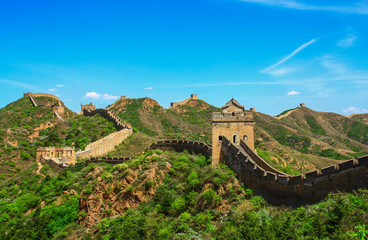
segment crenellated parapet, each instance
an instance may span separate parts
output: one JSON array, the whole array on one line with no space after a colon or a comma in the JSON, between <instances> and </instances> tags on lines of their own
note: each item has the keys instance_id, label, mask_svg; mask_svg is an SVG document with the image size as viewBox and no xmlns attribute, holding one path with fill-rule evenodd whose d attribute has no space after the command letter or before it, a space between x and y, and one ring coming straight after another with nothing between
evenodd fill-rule
<instances>
[{"instance_id":1,"label":"crenellated parapet","mask_svg":"<svg viewBox=\"0 0 368 240\"><path fill-rule=\"evenodd\" d=\"M247 111L243 112L236 112L232 113L218 112L213 112L212 115L212 122L216 123L217 122L235 122L239 121L244 122L253 122L254 120L254 113L251 111Z\"/></svg>"},{"instance_id":2,"label":"crenellated parapet","mask_svg":"<svg viewBox=\"0 0 368 240\"><path fill-rule=\"evenodd\" d=\"M162 140L164 141L159 141L155 143L153 143L150 147L150 149L172 150L174 150L180 152L187 150L191 153L194 154L201 154L207 158L211 158L212 154L212 149L211 145L203 143L204 142L199 142L187 140Z\"/></svg>"},{"instance_id":3,"label":"crenellated parapet","mask_svg":"<svg viewBox=\"0 0 368 240\"><path fill-rule=\"evenodd\" d=\"M118 131L123 129L127 129L129 128L126 123L125 123L111 111L109 110L99 108L94 110L86 109L83 111L83 115L86 116L92 116L96 114L100 114L103 117L112 122Z\"/></svg>"},{"instance_id":4,"label":"crenellated parapet","mask_svg":"<svg viewBox=\"0 0 368 240\"><path fill-rule=\"evenodd\" d=\"M368 186L368 156L366 156L355 159L345 161L338 164L304 174L295 176L290 176L276 170L276 171L263 160L255 154L249 154L250 148L243 142L240 146L232 144L228 139L223 138L222 143L222 147L223 160L232 170L238 174L238 178L248 186L264 197L269 203L282 205L297 206L314 203L319 201L326 197L328 193L340 191L350 191ZM248 148L245 151L244 147Z\"/></svg>"}]
</instances>

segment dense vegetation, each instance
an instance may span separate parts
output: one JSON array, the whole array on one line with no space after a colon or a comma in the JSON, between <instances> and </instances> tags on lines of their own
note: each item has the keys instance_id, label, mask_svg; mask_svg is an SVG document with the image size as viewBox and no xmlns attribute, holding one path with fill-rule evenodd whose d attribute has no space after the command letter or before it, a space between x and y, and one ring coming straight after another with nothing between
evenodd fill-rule
<instances>
[{"instance_id":1,"label":"dense vegetation","mask_svg":"<svg viewBox=\"0 0 368 240\"><path fill-rule=\"evenodd\" d=\"M233 172L223 165L213 170L209 165L210 161L204 157L172 152L149 151L132 160L115 166L103 164L71 167L59 173L55 172L46 165L42 171L45 177L33 174L33 167L17 175L1 186L0 197L0 234L3 239L63 239L71 235L85 239L95 238L100 239L213 239L363 239L367 234L366 226L368 217L368 192L364 190L351 194L332 194L323 202L310 206L291 209L269 206L261 197L254 195L253 191L238 183ZM81 210L80 198L88 199L92 195L102 192L107 196L102 199L104 208L100 212L101 220L87 231L81 224L89 213ZM113 216L109 206L110 194L122 200L127 200L137 192L146 192L153 188L154 195L141 203L138 207L128 209L125 213ZM154 169L167 172L161 182L147 180L145 172ZM134 171L138 173L136 180L129 185L121 185ZM106 186L102 190L99 186Z\"/></svg>"}]
</instances>

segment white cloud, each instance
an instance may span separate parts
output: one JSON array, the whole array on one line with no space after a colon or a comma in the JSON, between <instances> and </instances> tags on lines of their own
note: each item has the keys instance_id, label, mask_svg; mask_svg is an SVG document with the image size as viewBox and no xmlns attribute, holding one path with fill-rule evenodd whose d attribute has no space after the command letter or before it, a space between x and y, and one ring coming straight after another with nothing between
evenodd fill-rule
<instances>
[{"instance_id":1,"label":"white cloud","mask_svg":"<svg viewBox=\"0 0 368 240\"><path fill-rule=\"evenodd\" d=\"M84 97L86 98L90 98L99 99L102 97L103 100L108 100L117 99L120 97L111 95L104 93L106 94L101 94L94 92L89 92L87 93L86 93Z\"/></svg>"},{"instance_id":2,"label":"white cloud","mask_svg":"<svg viewBox=\"0 0 368 240\"><path fill-rule=\"evenodd\" d=\"M89 92L87 93L86 93L84 97L86 98L90 98L99 99L101 96L102 95L95 92Z\"/></svg>"},{"instance_id":3,"label":"white cloud","mask_svg":"<svg viewBox=\"0 0 368 240\"><path fill-rule=\"evenodd\" d=\"M355 114L368 112L368 110L360 107L355 107L351 106L351 107L346 108L348 109L343 109L343 112L347 113L351 113Z\"/></svg>"},{"instance_id":4,"label":"white cloud","mask_svg":"<svg viewBox=\"0 0 368 240\"><path fill-rule=\"evenodd\" d=\"M145 90L153 90L153 87L147 87L145 88L143 89Z\"/></svg>"},{"instance_id":5,"label":"white cloud","mask_svg":"<svg viewBox=\"0 0 368 240\"><path fill-rule=\"evenodd\" d=\"M270 73L270 70L282 64L294 56L305 48L317 41L316 39L313 39L309 41L300 46L291 53L275 64L268 67L262 70L261 73Z\"/></svg>"},{"instance_id":6,"label":"white cloud","mask_svg":"<svg viewBox=\"0 0 368 240\"><path fill-rule=\"evenodd\" d=\"M332 56L330 55L326 55L321 58L320 57L320 62L321 66L322 66L334 74L342 74L348 72L348 71L347 67Z\"/></svg>"},{"instance_id":7,"label":"white cloud","mask_svg":"<svg viewBox=\"0 0 368 240\"><path fill-rule=\"evenodd\" d=\"M293 91L287 93L287 95L298 95L301 93L296 91L293 90Z\"/></svg>"},{"instance_id":8,"label":"white cloud","mask_svg":"<svg viewBox=\"0 0 368 240\"><path fill-rule=\"evenodd\" d=\"M103 94L102 97L103 100L105 100L118 99L120 97L116 96L115 96L107 94Z\"/></svg>"},{"instance_id":9,"label":"white cloud","mask_svg":"<svg viewBox=\"0 0 368 240\"><path fill-rule=\"evenodd\" d=\"M239 0L243 2L255 3L272 6L292 9L303 10L304 10L327 11L345 13L358 14L368 14L368 7L363 1L363 3L357 2L352 5L348 6L317 5L313 5L299 1L293 0Z\"/></svg>"},{"instance_id":10,"label":"white cloud","mask_svg":"<svg viewBox=\"0 0 368 240\"><path fill-rule=\"evenodd\" d=\"M355 35L349 34L346 38L341 40L337 42L337 45L345 48L348 47L352 46L357 38L357 36Z\"/></svg>"},{"instance_id":11,"label":"white cloud","mask_svg":"<svg viewBox=\"0 0 368 240\"><path fill-rule=\"evenodd\" d=\"M61 84L57 84L59 85L57 85L55 86L60 88L65 86Z\"/></svg>"},{"instance_id":12,"label":"white cloud","mask_svg":"<svg viewBox=\"0 0 368 240\"><path fill-rule=\"evenodd\" d=\"M48 91L53 92L57 91L59 89L53 88L49 88Z\"/></svg>"}]
</instances>

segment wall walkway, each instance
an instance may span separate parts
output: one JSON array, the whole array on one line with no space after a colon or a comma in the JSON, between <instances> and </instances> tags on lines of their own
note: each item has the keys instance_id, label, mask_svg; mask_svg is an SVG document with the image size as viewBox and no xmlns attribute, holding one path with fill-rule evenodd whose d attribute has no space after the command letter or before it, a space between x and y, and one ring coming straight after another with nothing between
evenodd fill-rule
<instances>
[{"instance_id":1,"label":"wall walkway","mask_svg":"<svg viewBox=\"0 0 368 240\"><path fill-rule=\"evenodd\" d=\"M91 111L89 110L84 110L83 113L84 116L94 116L92 115L100 114L100 115L108 120L113 122L115 126L118 131L120 130L130 128L124 122L111 111L110 110L102 109L100 109L102 108Z\"/></svg>"},{"instance_id":2,"label":"wall walkway","mask_svg":"<svg viewBox=\"0 0 368 240\"><path fill-rule=\"evenodd\" d=\"M290 176L268 167L265 162L254 153L246 154L245 152L249 153L250 149L243 141L239 147L234 145L228 140L223 137L222 148L223 158L225 162L232 170L238 174L238 178L249 187L255 190L257 194L261 195L270 203L280 205L297 206L314 203L319 201L326 197L328 193L340 191L350 191L368 186L368 156L361 157L357 159L348 160L336 165L331 166L304 174L305 175Z\"/></svg>"}]
</instances>

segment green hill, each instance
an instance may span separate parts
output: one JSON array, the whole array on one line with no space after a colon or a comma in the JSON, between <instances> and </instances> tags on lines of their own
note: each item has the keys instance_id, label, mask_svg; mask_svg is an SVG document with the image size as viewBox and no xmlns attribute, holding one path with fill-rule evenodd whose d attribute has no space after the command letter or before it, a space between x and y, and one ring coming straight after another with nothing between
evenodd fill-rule
<instances>
[{"instance_id":1,"label":"green hill","mask_svg":"<svg viewBox=\"0 0 368 240\"><path fill-rule=\"evenodd\" d=\"M201 100L192 100L189 104L193 105L179 106L173 109L165 109L159 105L157 101L149 98L141 98L137 99L121 99L108 108L117 114L121 119L125 121L142 134L140 134L139 137L142 144L139 152L143 150L153 142L162 139L186 139L207 142L208 144L211 140L211 128L210 113L218 110L218 109Z\"/></svg>"},{"instance_id":2,"label":"green hill","mask_svg":"<svg viewBox=\"0 0 368 240\"><path fill-rule=\"evenodd\" d=\"M296 109L286 117L279 119L258 112L255 117L256 127L256 147L260 150L259 154L282 170L283 167L292 168L300 172L305 172L312 169L324 167L338 161L364 155L368 153L368 146L366 141L368 125L350 118L334 113L318 112L305 107L301 107Z\"/></svg>"},{"instance_id":3,"label":"green hill","mask_svg":"<svg viewBox=\"0 0 368 240\"><path fill-rule=\"evenodd\" d=\"M34 107L28 97L24 97L0 109L0 124L1 128L0 135L0 180L4 180L34 163L37 148L44 146L73 146L77 149L83 149L89 143L97 140L116 130L113 124L100 116L86 117L77 115L65 107L64 115L62 116L65 121L61 121L56 118L52 109L55 99L44 97L39 97L35 98L36 102L44 106Z\"/></svg>"}]
</instances>

